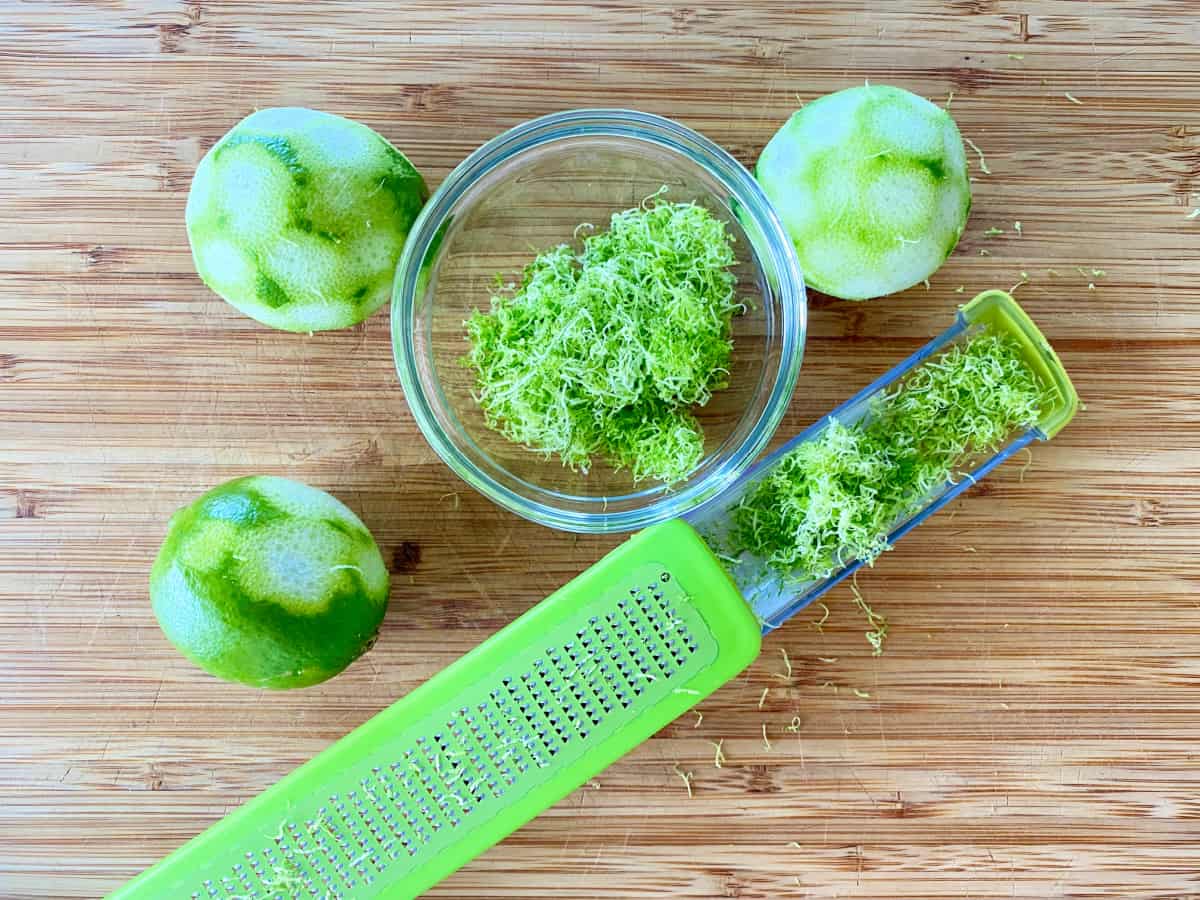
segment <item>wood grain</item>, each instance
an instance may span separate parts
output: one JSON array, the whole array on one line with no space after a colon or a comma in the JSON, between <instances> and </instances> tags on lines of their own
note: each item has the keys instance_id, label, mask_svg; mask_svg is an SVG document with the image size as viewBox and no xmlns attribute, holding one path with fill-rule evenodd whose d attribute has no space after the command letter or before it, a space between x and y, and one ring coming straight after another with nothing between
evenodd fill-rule
<instances>
[{"instance_id":1,"label":"wood grain","mask_svg":"<svg viewBox=\"0 0 1200 900\"><path fill-rule=\"evenodd\" d=\"M427 448L409 417L392 367L385 314L351 330L302 338L258 327L209 293L193 273L182 221L189 176L204 150L252 108L300 103L364 120L402 147L434 185L475 145L522 119L578 105L625 105L678 117L750 162L796 102L864 80L896 83L951 104L962 130L985 150L992 176L976 171L970 232L929 288L859 306L815 297L801 382L781 437L799 428L941 329L962 293L1029 280L1017 293L1057 346L1088 408L1054 443L1038 447L1024 480L1011 465L906 540L859 581L866 596L893 623L885 655L871 657L847 591L834 592L823 631L799 622L772 637L760 662L702 706L703 724L688 716L431 893L438 898L1200 898L1200 221L1184 218L1200 201L1200 18L1193 2L1040 1L604 4L122 2L6 3L0 24L0 780L0 897L95 898L119 884L448 663L597 558L614 540L551 533L502 513L462 486ZM318 688L277 696L220 683L195 670L166 643L149 612L145 578L170 511L215 482L252 471L289 475L334 491L362 515L395 565L393 602L378 646L345 674ZM714 769L710 741L724 740L727 766ZM695 772L691 800L672 766ZM797 667L783 682L781 649Z\"/></svg>"}]
</instances>

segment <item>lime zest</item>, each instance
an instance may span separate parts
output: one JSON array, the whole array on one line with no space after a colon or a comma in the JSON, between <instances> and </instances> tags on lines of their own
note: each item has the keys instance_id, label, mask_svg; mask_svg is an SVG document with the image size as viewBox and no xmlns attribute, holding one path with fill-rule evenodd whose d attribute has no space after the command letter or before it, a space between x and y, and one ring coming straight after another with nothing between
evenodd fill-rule
<instances>
[{"instance_id":1,"label":"lime zest","mask_svg":"<svg viewBox=\"0 0 1200 900\"><path fill-rule=\"evenodd\" d=\"M724 738L717 741L708 741L709 744L714 747L714 759L713 763L714 767L719 769L724 767L724 764L727 760L723 750Z\"/></svg>"},{"instance_id":2,"label":"lime zest","mask_svg":"<svg viewBox=\"0 0 1200 900\"><path fill-rule=\"evenodd\" d=\"M876 399L870 417L848 425L832 418L818 435L785 454L733 509L730 536L736 555L752 553L777 575L787 581L822 579L855 559L870 564L889 547L887 536L895 525L922 507L930 493L954 478L958 467L976 454L994 451L1015 428L1034 426L1049 397L1022 357L1022 350L1013 337L984 331L918 367L900 385Z\"/></svg>"},{"instance_id":3,"label":"lime zest","mask_svg":"<svg viewBox=\"0 0 1200 900\"><path fill-rule=\"evenodd\" d=\"M857 585L857 573L849 584L855 603L865 614L870 630L865 633L865 637L873 649L873 655L878 656L882 654L884 642L888 632L889 625L887 619L882 615L875 612L863 597Z\"/></svg>"},{"instance_id":4,"label":"lime zest","mask_svg":"<svg viewBox=\"0 0 1200 900\"><path fill-rule=\"evenodd\" d=\"M683 781L690 799L694 797L692 782L694 776L692 771L683 772L678 763L674 763L673 772Z\"/></svg>"},{"instance_id":5,"label":"lime zest","mask_svg":"<svg viewBox=\"0 0 1200 900\"><path fill-rule=\"evenodd\" d=\"M537 255L510 294L502 289L492 294L489 312L475 311L465 323L471 351L462 360L476 375L475 397L490 428L548 458L556 455L565 466L587 473L595 456L620 469L629 469L635 482L650 478L669 484L684 480L703 457L703 431L690 408L707 404L714 391L727 387L732 349L732 316L745 308L735 299L733 237L723 222L699 204L660 201L664 187L636 207L612 215L609 230L587 235L579 253L565 243Z\"/></svg>"},{"instance_id":6,"label":"lime zest","mask_svg":"<svg viewBox=\"0 0 1200 900\"><path fill-rule=\"evenodd\" d=\"M980 169L986 175L990 175L993 173L988 166L983 152L978 145L969 138L964 137L963 140L978 156Z\"/></svg>"}]
</instances>

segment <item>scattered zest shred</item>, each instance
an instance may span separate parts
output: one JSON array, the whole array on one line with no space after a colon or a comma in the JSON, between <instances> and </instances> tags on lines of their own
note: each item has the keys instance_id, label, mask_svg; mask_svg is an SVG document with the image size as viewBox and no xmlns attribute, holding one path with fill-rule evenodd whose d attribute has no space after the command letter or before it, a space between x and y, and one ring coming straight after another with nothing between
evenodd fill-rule
<instances>
[{"instance_id":1,"label":"scattered zest shred","mask_svg":"<svg viewBox=\"0 0 1200 900\"><path fill-rule=\"evenodd\" d=\"M987 164L983 151L969 138L964 138L964 140L978 156L980 169L984 174L988 175L993 174Z\"/></svg>"},{"instance_id":2,"label":"scattered zest shred","mask_svg":"<svg viewBox=\"0 0 1200 900\"><path fill-rule=\"evenodd\" d=\"M693 772L689 771L685 772L681 769L677 762L673 768L674 773L684 782L689 798L693 798L694 796L692 785Z\"/></svg>"},{"instance_id":3,"label":"scattered zest shred","mask_svg":"<svg viewBox=\"0 0 1200 900\"><path fill-rule=\"evenodd\" d=\"M714 757L714 766L719 769L723 768L727 759L723 751L724 738L716 742L712 741L707 742L715 748Z\"/></svg>"},{"instance_id":4,"label":"scattered zest shred","mask_svg":"<svg viewBox=\"0 0 1200 900\"><path fill-rule=\"evenodd\" d=\"M785 648L779 648L784 662L785 668L785 673L776 673L775 677L788 682L792 681L794 668Z\"/></svg>"}]
</instances>

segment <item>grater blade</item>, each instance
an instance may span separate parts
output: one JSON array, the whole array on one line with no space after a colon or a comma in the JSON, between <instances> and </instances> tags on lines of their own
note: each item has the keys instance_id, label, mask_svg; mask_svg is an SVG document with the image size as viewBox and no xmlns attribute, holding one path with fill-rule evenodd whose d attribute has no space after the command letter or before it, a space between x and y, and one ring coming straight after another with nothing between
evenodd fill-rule
<instances>
[{"instance_id":1,"label":"grater blade","mask_svg":"<svg viewBox=\"0 0 1200 900\"><path fill-rule=\"evenodd\" d=\"M676 520L643 531L466 656L112 895L116 898L189 898L201 900L414 897L582 784L742 670L759 653L759 625L716 560L690 526Z\"/></svg>"}]
</instances>

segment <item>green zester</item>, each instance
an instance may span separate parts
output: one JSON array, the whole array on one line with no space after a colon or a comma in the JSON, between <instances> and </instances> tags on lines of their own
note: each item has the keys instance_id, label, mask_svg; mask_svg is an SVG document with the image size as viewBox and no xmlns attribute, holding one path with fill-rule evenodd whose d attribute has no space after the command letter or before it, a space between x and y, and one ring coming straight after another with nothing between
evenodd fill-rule
<instances>
[{"instance_id":1,"label":"green zester","mask_svg":"<svg viewBox=\"0 0 1200 900\"><path fill-rule=\"evenodd\" d=\"M754 615L697 533L680 520L644 530L480 646L114 894L115 898L413 898L582 784L741 671L758 653L762 632Z\"/></svg>"},{"instance_id":2,"label":"green zester","mask_svg":"<svg viewBox=\"0 0 1200 900\"><path fill-rule=\"evenodd\" d=\"M758 655L762 636L858 567L853 561L831 577L808 583L761 582L753 564L731 567L736 584L699 532L715 540L728 506L798 442L811 439L831 420L870 414L871 402L935 352L986 327L1014 335L1047 391L1057 398L1038 425L1019 433L966 477L935 490L918 511L895 525L888 539L894 541L1022 447L1057 433L1079 406L1074 390L1050 346L1011 297L995 290L981 295L961 310L952 327L761 463L721 497L688 516L697 527L676 519L640 533L458 661L110 896L124 900L179 898L230 900L415 897L596 775L614 761L735 676Z\"/></svg>"}]
</instances>

